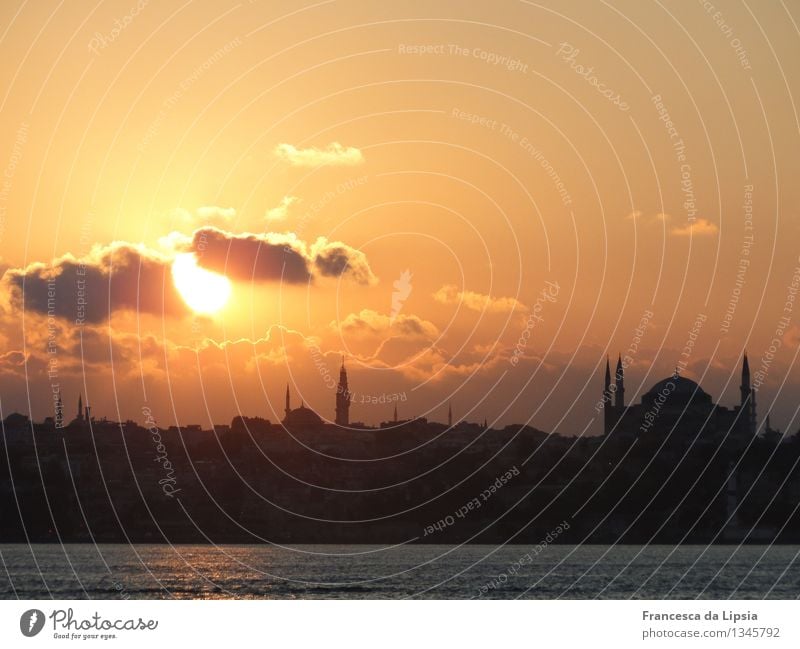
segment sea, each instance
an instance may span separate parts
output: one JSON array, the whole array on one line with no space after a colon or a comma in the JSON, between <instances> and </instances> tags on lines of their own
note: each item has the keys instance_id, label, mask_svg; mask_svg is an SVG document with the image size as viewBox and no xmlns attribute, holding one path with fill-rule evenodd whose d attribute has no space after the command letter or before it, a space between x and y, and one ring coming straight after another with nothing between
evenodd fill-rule
<instances>
[{"instance_id":1,"label":"sea","mask_svg":"<svg viewBox=\"0 0 800 649\"><path fill-rule=\"evenodd\" d=\"M548 546L428 545L374 546L301 545L290 547L268 545L66 544L0 544L0 599L392 599L415 598L452 599L794 599L800 597L800 546L717 545L713 546L552 545Z\"/></svg>"}]
</instances>

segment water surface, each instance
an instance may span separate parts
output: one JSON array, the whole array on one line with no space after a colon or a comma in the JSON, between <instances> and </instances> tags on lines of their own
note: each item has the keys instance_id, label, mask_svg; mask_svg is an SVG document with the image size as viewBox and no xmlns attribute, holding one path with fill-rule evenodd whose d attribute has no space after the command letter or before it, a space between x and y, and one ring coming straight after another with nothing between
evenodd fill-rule
<instances>
[{"instance_id":1,"label":"water surface","mask_svg":"<svg viewBox=\"0 0 800 649\"><path fill-rule=\"evenodd\" d=\"M302 545L291 548L238 545L205 546L185 545L8 545L0 545L0 598L112 599L127 598L429 598L452 599L475 598L615 598L680 598L797 598L800 593L800 578L797 571L800 546L576 546L554 545L537 550L530 546L402 546L398 547Z\"/></svg>"}]
</instances>

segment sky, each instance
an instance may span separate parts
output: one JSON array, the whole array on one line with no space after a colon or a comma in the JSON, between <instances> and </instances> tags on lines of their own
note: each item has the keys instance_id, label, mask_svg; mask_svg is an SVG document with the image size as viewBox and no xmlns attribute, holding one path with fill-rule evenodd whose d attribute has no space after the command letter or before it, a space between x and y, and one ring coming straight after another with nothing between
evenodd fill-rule
<instances>
[{"instance_id":1,"label":"sky","mask_svg":"<svg viewBox=\"0 0 800 649\"><path fill-rule=\"evenodd\" d=\"M0 5L0 307L0 410L52 417L54 392L61 391L69 418L80 393L98 417L142 420L147 407L162 425L225 424L236 414L282 419L284 390L332 420L338 371L344 357L353 394L350 420L376 424L398 414L445 421L449 403L456 418L504 426L520 422L568 435L600 433L597 408L606 358L626 357L626 398L634 400L677 366L725 406L738 403L739 371L745 348L757 383L759 418L771 411L773 427L797 431L800 256L799 156L800 10L792 3L650 1L546 2L165 2L126 0L75 4L8 0Z\"/></svg>"}]
</instances>

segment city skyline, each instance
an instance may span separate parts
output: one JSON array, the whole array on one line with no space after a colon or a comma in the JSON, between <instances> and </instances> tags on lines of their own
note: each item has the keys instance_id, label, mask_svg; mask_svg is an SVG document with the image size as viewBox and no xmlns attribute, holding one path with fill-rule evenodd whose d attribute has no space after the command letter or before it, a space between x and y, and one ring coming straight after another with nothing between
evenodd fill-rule
<instances>
[{"instance_id":1,"label":"city skyline","mask_svg":"<svg viewBox=\"0 0 800 649\"><path fill-rule=\"evenodd\" d=\"M626 402L624 385L626 365L620 352L612 378L610 358L606 357L602 396L594 405L594 411L602 417L602 437L612 435L630 440L656 429L663 436L697 434L697 428L717 439L732 438L748 440L760 435L786 439L794 433L772 427L770 410L761 415L757 408L757 390L752 382L748 356L745 350L741 358L740 400L738 405L728 408L714 402L713 398L697 383L681 375L682 363L676 364L673 375L662 379L641 393L641 405L634 404L639 392ZM333 417L327 417L324 409L320 412L306 406L305 400L301 398L299 407L291 408L291 385L286 383L283 417L277 417L274 423L290 430L319 430L325 425L334 425L343 429L390 429L414 421L437 421L437 413L411 414L404 412L402 418L398 413L398 402L405 403L408 411L414 410L405 393L379 397L371 405L392 406L392 415L371 425L367 421L350 421L350 407L354 402L356 393L350 391L345 359L342 355L338 381L334 392ZM77 425L81 429L95 420L91 406L83 401L83 394L78 395L76 414L72 420L66 417L60 388L53 394L54 414L45 418L41 423L53 425L55 430ZM239 413L232 419L252 419L272 423L266 413ZM203 430L202 424L174 422L165 427ZM454 427L452 401L447 401L446 419L448 428ZM229 424L211 423L208 428L214 430L230 430ZM149 407L145 407L148 422L159 424ZM484 417L482 427L486 430L498 424ZM528 421L512 423L521 429L532 424ZM115 423L104 415L99 419L104 423ZM16 422L20 412L8 416ZM467 421L457 416L456 424ZM33 417L29 419L32 426L36 423ZM662 409L669 412L661 417ZM480 418L473 424L480 425Z\"/></svg>"}]
</instances>

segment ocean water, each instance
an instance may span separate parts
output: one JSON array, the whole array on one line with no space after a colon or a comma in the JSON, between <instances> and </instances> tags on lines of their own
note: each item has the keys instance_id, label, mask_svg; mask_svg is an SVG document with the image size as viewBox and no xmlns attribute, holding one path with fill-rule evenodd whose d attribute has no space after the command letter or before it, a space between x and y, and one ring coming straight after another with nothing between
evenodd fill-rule
<instances>
[{"instance_id":1,"label":"ocean water","mask_svg":"<svg viewBox=\"0 0 800 649\"><path fill-rule=\"evenodd\" d=\"M799 546L575 546L553 545L538 549L528 546L402 546L398 547L311 545L291 547L232 545L209 546L187 545L8 545L0 545L0 598L47 599L252 598L332 598L355 599L404 598L472 599L490 598L569 599L607 598L618 599L769 598L792 599L800 597Z\"/></svg>"}]
</instances>

